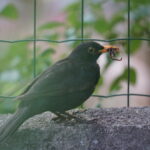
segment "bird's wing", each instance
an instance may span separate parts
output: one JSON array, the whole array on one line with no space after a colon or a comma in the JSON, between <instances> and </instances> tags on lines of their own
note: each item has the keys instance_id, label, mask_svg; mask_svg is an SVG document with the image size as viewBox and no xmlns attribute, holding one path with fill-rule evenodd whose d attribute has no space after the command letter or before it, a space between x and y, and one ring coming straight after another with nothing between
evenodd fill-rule
<instances>
[{"instance_id":1,"label":"bird's wing","mask_svg":"<svg viewBox=\"0 0 150 150\"><path fill-rule=\"evenodd\" d=\"M31 83L29 83L22 93L19 95L22 95L26 93L27 91L28 93L28 91L37 80L38 80L39 76L38 76L35 78L34 79Z\"/></svg>"},{"instance_id":2,"label":"bird's wing","mask_svg":"<svg viewBox=\"0 0 150 150\"><path fill-rule=\"evenodd\" d=\"M51 67L49 68L35 79L27 88L25 91L29 94L34 95L43 96L41 95L47 96L45 95L51 96L55 96L59 95L59 96L73 92L77 92L84 89L89 88L90 84L90 82L84 82L84 84L82 84L84 80L84 78L83 80L84 75L80 70L80 66L73 65L68 59L67 59L60 61Z\"/></svg>"}]
</instances>

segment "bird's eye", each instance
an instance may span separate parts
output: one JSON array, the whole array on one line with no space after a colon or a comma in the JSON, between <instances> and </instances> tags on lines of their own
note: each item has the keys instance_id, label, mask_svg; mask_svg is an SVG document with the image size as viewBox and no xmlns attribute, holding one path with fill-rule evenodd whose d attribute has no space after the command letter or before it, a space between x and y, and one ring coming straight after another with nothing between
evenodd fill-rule
<instances>
[{"instance_id":1,"label":"bird's eye","mask_svg":"<svg viewBox=\"0 0 150 150\"><path fill-rule=\"evenodd\" d=\"M89 53L91 54L95 54L95 49L93 47L89 47L88 50Z\"/></svg>"}]
</instances>

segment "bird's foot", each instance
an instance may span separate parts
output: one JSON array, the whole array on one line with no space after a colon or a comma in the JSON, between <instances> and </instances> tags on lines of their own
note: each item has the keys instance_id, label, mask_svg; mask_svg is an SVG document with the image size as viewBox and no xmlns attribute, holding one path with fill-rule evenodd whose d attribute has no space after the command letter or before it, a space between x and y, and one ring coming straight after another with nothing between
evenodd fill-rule
<instances>
[{"instance_id":1,"label":"bird's foot","mask_svg":"<svg viewBox=\"0 0 150 150\"><path fill-rule=\"evenodd\" d=\"M80 118L74 115L64 112L63 111L64 116L65 114L69 121L70 120L74 120L81 123L82 121L82 124L85 120L82 118Z\"/></svg>"},{"instance_id":2,"label":"bird's foot","mask_svg":"<svg viewBox=\"0 0 150 150\"><path fill-rule=\"evenodd\" d=\"M77 117L73 115L66 112L57 113L59 112L55 113L57 112L54 113L58 116L52 119L52 120L60 122L64 121L73 120L74 120L81 123L86 122L84 121L87 121L82 118Z\"/></svg>"},{"instance_id":3,"label":"bird's foot","mask_svg":"<svg viewBox=\"0 0 150 150\"><path fill-rule=\"evenodd\" d=\"M61 122L67 119L66 118L64 115L63 115L59 113L55 113L57 112L53 113L57 116L51 119L54 121L56 121Z\"/></svg>"},{"instance_id":4,"label":"bird's foot","mask_svg":"<svg viewBox=\"0 0 150 150\"><path fill-rule=\"evenodd\" d=\"M54 121L56 121L61 122L67 119L64 117L57 116L51 119Z\"/></svg>"}]
</instances>

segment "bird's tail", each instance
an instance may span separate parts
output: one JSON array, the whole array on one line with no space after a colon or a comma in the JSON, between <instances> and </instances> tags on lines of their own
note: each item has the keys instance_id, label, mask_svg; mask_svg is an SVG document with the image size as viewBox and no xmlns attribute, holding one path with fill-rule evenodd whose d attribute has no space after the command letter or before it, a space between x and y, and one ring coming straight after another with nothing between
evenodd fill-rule
<instances>
[{"instance_id":1,"label":"bird's tail","mask_svg":"<svg viewBox=\"0 0 150 150\"><path fill-rule=\"evenodd\" d=\"M22 123L28 118L29 118L28 114L29 114L28 108L21 108L17 110L14 115L9 118L0 128L0 144L6 140L7 140L8 137L13 134Z\"/></svg>"}]
</instances>

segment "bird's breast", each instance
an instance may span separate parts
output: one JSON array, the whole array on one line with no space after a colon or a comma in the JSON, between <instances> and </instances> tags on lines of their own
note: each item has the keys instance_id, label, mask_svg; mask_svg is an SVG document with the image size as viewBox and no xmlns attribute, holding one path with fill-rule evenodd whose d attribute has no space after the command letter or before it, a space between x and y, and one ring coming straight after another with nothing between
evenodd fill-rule
<instances>
[{"instance_id":1,"label":"bird's breast","mask_svg":"<svg viewBox=\"0 0 150 150\"><path fill-rule=\"evenodd\" d=\"M80 85L83 85L81 86L84 90L85 88L86 87L91 87L96 85L99 79L100 75L99 66L96 64L91 65L87 64L83 64L85 65L80 65L78 72L78 76L75 81L78 82L80 82Z\"/></svg>"}]
</instances>

